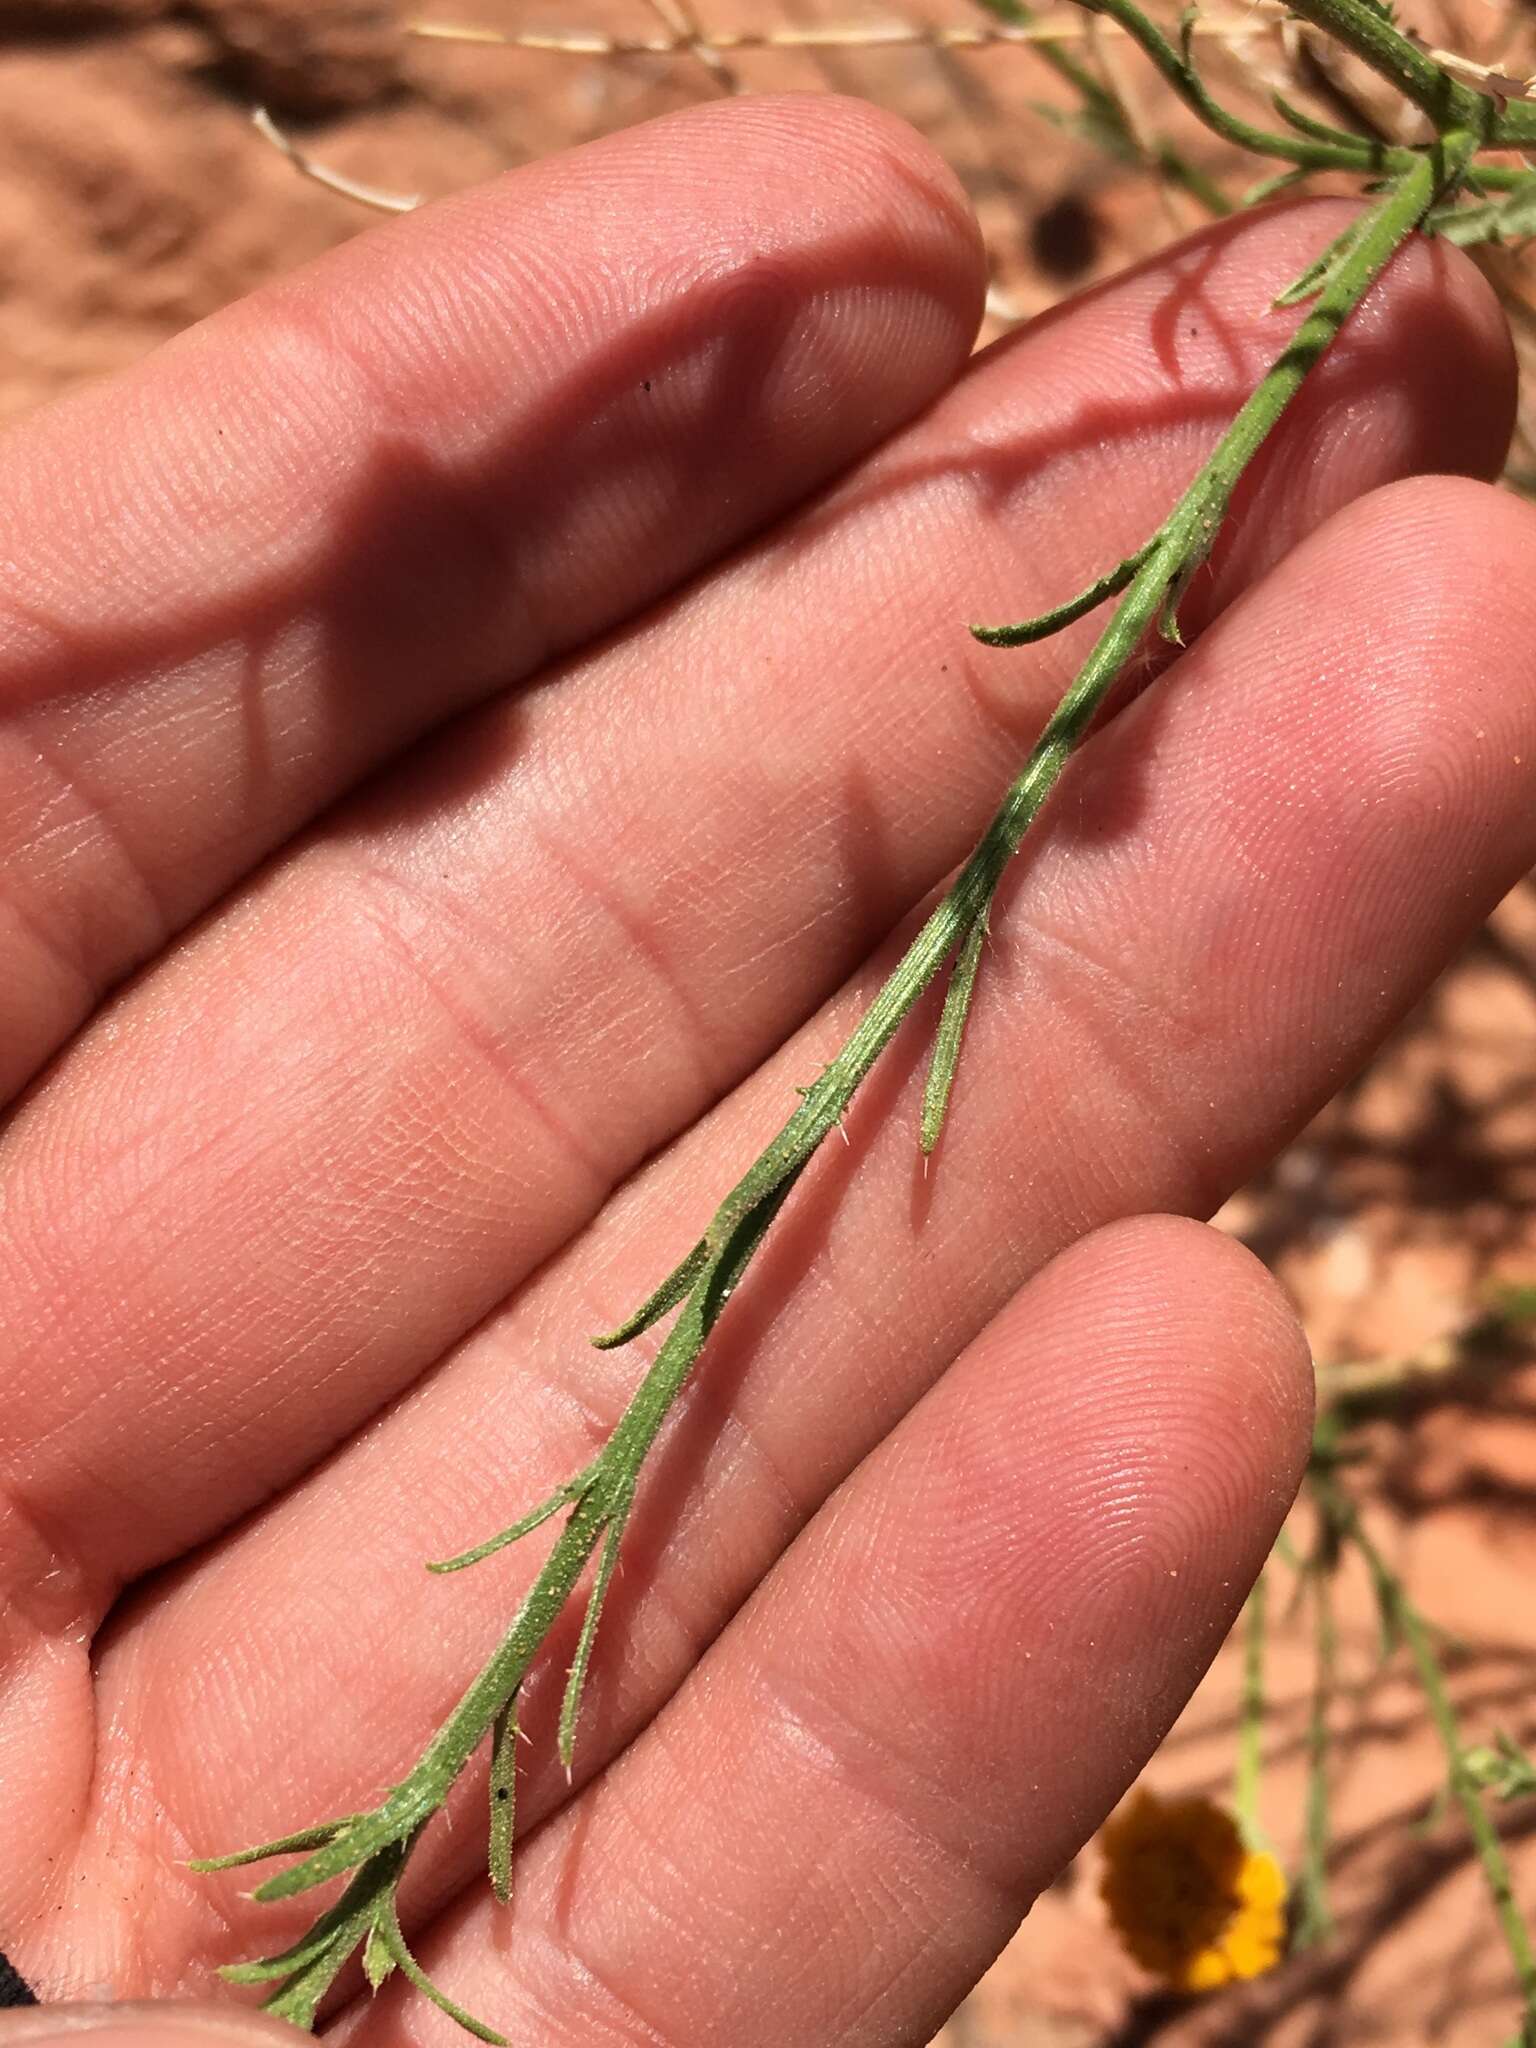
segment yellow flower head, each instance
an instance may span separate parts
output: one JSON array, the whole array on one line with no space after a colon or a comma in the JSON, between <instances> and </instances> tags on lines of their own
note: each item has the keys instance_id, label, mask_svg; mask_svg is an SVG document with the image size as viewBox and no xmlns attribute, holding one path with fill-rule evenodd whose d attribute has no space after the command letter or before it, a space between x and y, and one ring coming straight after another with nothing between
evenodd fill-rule
<instances>
[{"instance_id":1,"label":"yellow flower head","mask_svg":"<svg viewBox=\"0 0 1536 2048\"><path fill-rule=\"evenodd\" d=\"M1196 1795L1166 1800L1141 1789L1101 1831L1105 1862L1101 1891L1116 1929L1132 1957L1175 1989L1194 1993L1263 1974L1278 1963L1285 1944L1285 1879L1272 1855L1245 1848L1234 1820L1211 1801Z\"/></svg>"}]
</instances>

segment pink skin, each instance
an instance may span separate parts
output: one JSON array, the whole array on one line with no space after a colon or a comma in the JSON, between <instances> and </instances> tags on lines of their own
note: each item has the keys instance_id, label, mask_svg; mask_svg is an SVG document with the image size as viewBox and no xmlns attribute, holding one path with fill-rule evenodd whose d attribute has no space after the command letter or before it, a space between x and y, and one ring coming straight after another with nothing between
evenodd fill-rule
<instances>
[{"instance_id":1,"label":"pink skin","mask_svg":"<svg viewBox=\"0 0 1536 2048\"><path fill-rule=\"evenodd\" d=\"M251 1908L248 1878L195 1880L177 1862L358 1805L406 1768L528 1582L538 1543L447 1582L419 1566L488 1534L588 1456L643 1363L583 1345L648 1291L848 1027L908 919L977 832L1092 629L1005 656L963 631L1061 598L1149 532L1295 317L1262 310L1338 227L1336 203L1273 211L1206 233L963 367L982 278L975 233L945 173L913 135L864 106L804 99L706 108L524 172L364 240L8 437L0 497L13 562L0 651L0 1064L18 1103L0 1138L7 1399L0 1413L0 1742L12 1845L0 1878L0 1942L48 1996L218 1997L215 1964L286 1940L313 1907ZM515 1906L498 1913L473 1883L484 1846L478 1781L424 1845L406 1903L416 1945L454 1991L521 2039L740 2044L921 2042L1134 1775L1210 1658L1272 1538L1305 1456L1311 1375L1289 1311L1247 1255L1190 1222L1265 1160L1387 1030L1536 851L1536 521L1487 486L1509 433L1512 359L1488 290L1454 251L1418 247L1398 262L1263 461L1184 621L1200 638L1087 748L1001 902L943 1150L926 1181L914 1161L923 1028L904 1034L782 1219L658 1453L602 1634L570 1788L552 1761L550 1682L532 1686ZM446 2020L393 1994L338 2021L371 2044L451 2039Z\"/></svg>"}]
</instances>

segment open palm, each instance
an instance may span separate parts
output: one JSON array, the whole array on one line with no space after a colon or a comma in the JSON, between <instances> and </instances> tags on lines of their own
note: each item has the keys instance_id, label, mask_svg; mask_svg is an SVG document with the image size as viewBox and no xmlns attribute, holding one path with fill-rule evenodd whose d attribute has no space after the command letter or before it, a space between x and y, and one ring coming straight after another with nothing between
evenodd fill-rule
<instances>
[{"instance_id":1,"label":"open palm","mask_svg":"<svg viewBox=\"0 0 1536 2048\"><path fill-rule=\"evenodd\" d=\"M1009 655L977 648L963 621L1024 615L1069 594L1150 532L1296 316L1263 309L1338 227L1332 202L1217 227L967 364L982 267L964 204L917 137L863 106L804 99L705 108L526 171L362 239L0 444L0 1085L14 1104L0 1140L0 1764L8 1821L0 1942L45 1999L226 1998L216 1966L284 1944L314 1907L251 1905L248 1876L195 1877L184 1861L367 1805L407 1769L527 1586L543 1537L451 1580L421 1567L490 1533L592 1456L642 1367L586 1345L649 1292L850 1026L907 918L971 844L1092 630ZM1394 267L1290 418L1184 614L1200 637L1084 750L1000 902L944 1148L925 1177L915 1147L925 1020L903 1033L795 1197L725 1318L648 1471L606 1614L568 1785L551 1736L575 1615L529 1689L514 1901L499 1908L483 1885L485 1779L467 1777L415 1859L404 1899L414 1949L451 1992L519 2042L921 2043L1137 1771L1217 1647L1275 1533L1306 1453L1311 1373L1285 1303L1246 1253L1191 1222L1261 1164L1356 1064L1536 852L1536 525L1512 499L1425 471L1495 472L1513 402L1509 350L1491 295L1455 252L1417 247ZM397 1986L332 2023L368 2048L454 2034Z\"/></svg>"}]
</instances>

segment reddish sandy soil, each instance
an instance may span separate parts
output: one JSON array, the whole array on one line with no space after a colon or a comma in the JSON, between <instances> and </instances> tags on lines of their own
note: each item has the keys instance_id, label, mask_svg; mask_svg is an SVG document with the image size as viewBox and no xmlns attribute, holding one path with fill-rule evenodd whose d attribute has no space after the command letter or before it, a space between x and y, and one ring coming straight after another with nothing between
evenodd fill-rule
<instances>
[{"instance_id":1,"label":"reddish sandy soil","mask_svg":"<svg viewBox=\"0 0 1536 2048\"><path fill-rule=\"evenodd\" d=\"M698 60L581 60L426 43L401 33L408 13L362 0L0 1L0 413L11 415L135 357L193 320L368 223L360 207L302 180L248 123L257 98L327 165L393 190L433 195L715 89ZM1423 1356L1412 1394L1366 1433L1371 1524L1427 1611L1454 1633L1454 1687L1476 1730L1531 1735L1536 1642L1536 1367L1508 1340L1470 1370L1438 1370L1494 1278L1536 1278L1536 896L1518 894L1377 1063L1223 1219L1259 1247L1298 1294L1320 1362ZM1441 1764L1418 1696L1396 1666L1380 1669L1368 1592L1351 1575L1340 1590L1343 1694L1335 1719L1338 1937L1255 1986L1179 2006L1140 1982L1101 1924L1092 1850L1064 1876L942 2039L946 2048L1026 2048L1026 2044L1237 2044L1500 2043L1513 2032L1509 1974L1461 1827L1432 1810ZM991 240L1004 308L1025 313L1193 222L1193 212L1039 119L1029 101L1062 102L1052 79L1021 51L962 58L923 50L742 60L747 83L861 90L898 108L933 136L970 181ZM1300 1843L1303 1732L1311 1665L1304 1628L1283 1619L1275 1627L1266 1819L1284 1856ZM1232 1767L1237 1661L1229 1649L1148 1774L1155 1786L1225 1788ZM435 18L645 32L653 23L641 0L585 0L537 10L512 0L421 0ZM1517 1806L1505 1816L1522 1896L1536 1909L1535 1813ZM1506 57L1498 16L1491 8L1446 30L1462 49ZM1167 118L1132 58L1112 57L1148 119ZM788 6L775 19L847 18L842 10ZM745 1L711 21L761 18ZM1253 61L1284 61L1271 43Z\"/></svg>"}]
</instances>

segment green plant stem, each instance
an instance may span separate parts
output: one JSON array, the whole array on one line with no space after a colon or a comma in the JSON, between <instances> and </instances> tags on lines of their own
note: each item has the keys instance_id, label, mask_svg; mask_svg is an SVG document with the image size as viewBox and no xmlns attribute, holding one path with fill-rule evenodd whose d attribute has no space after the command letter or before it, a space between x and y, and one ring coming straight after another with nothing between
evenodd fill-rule
<instances>
[{"instance_id":1,"label":"green plant stem","mask_svg":"<svg viewBox=\"0 0 1536 2048\"><path fill-rule=\"evenodd\" d=\"M1085 111L1117 143L1119 153L1132 160L1145 160L1147 151L1133 129L1117 96L1073 53L1060 43L1045 41L1034 45L1035 54L1082 98ZM1190 194L1215 217L1222 217L1233 209L1219 186L1169 142L1158 136L1151 144L1151 161L1161 175ZM1035 11L1020 0L974 0L983 11L1010 26L1031 27L1039 19Z\"/></svg>"},{"instance_id":2,"label":"green plant stem","mask_svg":"<svg viewBox=\"0 0 1536 2048\"><path fill-rule=\"evenodd\" d=\"M1495 101L1456 80L1393 24L1386 14L1360 0L1290 0L1293 12L1360 58L1429 118L1439 133L1458 128L1476 136L1480 142L1491 140L1498 109Z\"/></svg>"},{"instance_id":3,"label":"green plant stem","mask_svg":"<svg viewBox=\"0 0 1536 2048\"><path fill-rule=\"evenodd\" d=\"M1300 1903L1295 1936L1298 1947L1318 1944L1329 1936L1334 1925L1329 1897L1328 1863L1331 1832L1329 1765L1330 1720L1335 1689L1337 1638L1332 1596L1332 1573L1336 1563L1338 1540L1325 1504L1320 1503L1321 1527L1316 1551L1305 1570L1313 1611L1314 1637L1314 1672L1307 1730L1307 1771L1304 1850L1300 1883Z\"/></svg>"},{"instance_id":4,"label":"green plant stem","mask_svg":"<svg viewBox=\"0 0 1536 2048\"><path fill-rule=\"evenodd\" d=\"M1313 1483L1341 1530L1345 1531L1370 1572L1379 1604L1406 1646L1446 1759L1448 1787L1466 1822L1514 1968L1525 2008L1526 2034L1536 2028L1536 1952L1514 1893L1512 1878L1500 1837L1481 1795L1427 1623L1408 1595L1399 1575L1389 1566L1364 1528L1354 1505L1327 1472L1315 1473Z\"/></svg>"},{"instance_id":5,"label":"green plant stem","mask_svg":"<svg viewBox=\"0 0 1536 2048\"><path fill-rule=\"evenodd\" d=\"M985 913L974 922L960 948L937 1031L925 1092L920 1125L920 1147L925 1157L934 1151L944 1122L987 933L987 919Z\"/></svg>"},{"instance_id":6,"label":"green plant stem","mask_svg":"<svg viewBox=\"0 0 1536 2048\"><path fill-rule=\"evenodd\" d=\"M1372 174L1405 172L1415 152L1368 139L1328 141L1262 129L1225 109L1207 90L1187 52L1181 52L1132 0L1082 0L1082 4L1115 20L1140 47L1179 96L1210 130L1248 151L1314 170L1336 169ZM1337 0L1337 4L1352 4L1352 0Z\"/></svg>"},{"instance_id":7,"label":"green plant stem","mask_svg":"<svg viewBox=\"0 0 1536 2048\"><path fill-rule=\"evenodd\" d=\"M625 1329L680 1300L677 1318L595 1462L551 1498L570 1513L505 1636L410 1771L373 1811L334 1824L309 1854L259 1887L257 1899L283 1900L355 1869L344 1914L322 1915L320 1946L301 1944L302 1961L268 2006L306 2026L353 1948L372 1942L433 1997L439 1994L395 1952L394 1891L409 1849L481 1743L500 1730L494 1769L501 1784L509 1767L507 1720L517 1693L607 1530L623 1521L648 1452L728 1300L806 1164L843 1115L861 1082L940 969L984 923L998 882L1119 676L1186 573L1207 552L1240 477L1362 296L1464 161L1469 138L1449 137L1432 153L1412 154L1400 180L1378 203L1324 283L1316 304L1237 415L1138 562L1123 599L1055 711L984 835L851 1035L772 1142L721 1203L702 1240ZM497 1891L505 1890L504 1852L493 1837L492 1866ZM562 1748L568 1751L577 1702L571 1697L562 1716ZM579 1659L583 1672L596 1615L591 1605ZM277 1848L269 1844L222 1862L258 1860Z\"/></svg>"},{"instance_id":8,"label":"green plant stem","mask_svg":"<svg viewBox=\"0 0 1536 2048\"><path fill-rule=\"evenodd\" d=\"M1264 1673L1268 1596L1268 1573L1262 1571L1246 1604L1243 1619L1243 1681L1239 1717L1237 1765L1234 1780L1234 1807L1237 1822L1245 1847L1268 1851L1270 1844L1260 1816L1259 1799L1262 1774L1265 1697Z\"/></svg>"}]
</instances>

